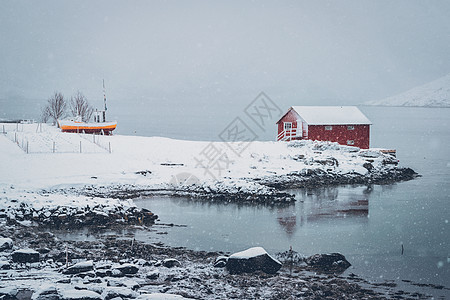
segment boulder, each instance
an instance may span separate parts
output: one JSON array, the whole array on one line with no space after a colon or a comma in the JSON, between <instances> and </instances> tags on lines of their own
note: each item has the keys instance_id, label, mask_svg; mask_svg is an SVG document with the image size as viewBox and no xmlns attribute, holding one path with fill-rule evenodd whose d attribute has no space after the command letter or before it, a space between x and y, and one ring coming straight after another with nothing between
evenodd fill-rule
<instances>
[{"instance_id":1,"label":"boulder","mask_svg":"<svg viewBox=\"0 0 450 300\"><path fill-rule=\"evenodd\" d=\"M120 298L125 299L135 298L139 296L139 294L129 288L123 287L108 287L106 288L105 288L102 294L102 297L106 300L112 300L112 299L120 297Z\"/></svg>"},{"instance_id":2,"label":"boulder","mask_svg":"<svg viewBox=\"0 0 450 300\"><path fill-rule=\"evenodd\" d=\"M280 269L282 265L279 261L272 257L261 247L254 247L241 252L235 253L231 255L228 259L226 263L226 268L231 274L248 273L254 272L260 270L266 273L270 274L274 274Z\"/></svg>"},{"instance_id":3,"label":"boulder","mask_svg":"<svg viewBox=\"0 0 450 300\"><path fill-rule=\"evenodd\" d=\"M151 271L146 275L146 278L152 280L157 280L155 279L159 278L159 271L160 270L156 269Z\"/></svg>"},{"instance_id":4,"label":"boulder","mask_svg":"<svg viewBox=\"0 0 450 300\"><path fill-rule=\"evenodd\" d=\"M163 266L164 266L168 268L176 267L180 267L181 265L181 264L178 260L174 259L166 259L162 261Z\"/></svg>"},{"instance_id":5,"label":"boulder","mask_svg":"<svg viewBox=\"0 0 450 300\"><path fill-rule=\"evenodd\" d=\"M190 298L186 298L180 295L165 293L154 293L150 294L142 294L138 297L135 299L140 300L175 300L188 299L192 299Z\"/></svg>"},{"instance_id":6,"label":"boulder","mask_svg":"<svg viewBox=\"0 0 450 300\"><path fill-rule=\"evenodd\" d=\"M345 256L339 253L332 253L330 254L316 254L311 256L306 259L306 264L313 269L321 272L328 273L341 273L343 272L352 265L346 260Z\"/></svg>"},{"instance_id":7,"label":"boulder","mask_svg":"<svg viewBox=\"0 0 450 300\"><path fill-rule=\"evenodd\" d=\"M32 300L57 300L61 299L61 297L55 285L50 284L42 284L39 289L34 292L32 296Z\"/></svg>"},{"instance_id":8,"label":"boulder","mask_svg":"<svg viewBox=\"0 0 450 300\"><path fill-rule=\"evenodd\" d=\"M128 263L128 264L119 265L114 267L114 269L116 269L120 271L121 273L125 275L130 274L135 274L137 273L139 269L137 265L131 264Z\"/></svg>"},{"instance_id":9,"label":"boulder","mask_svg":"<svg viewBox=\"0 0 450 300\"><path fill-rule=\"evenodd\" d=\"M5 300L14 300L18 299L16 297L17 293L18 295L18 291L17 287L12 286L10 285L11 286L1 287L0 288L0 299Z\"/></svg>"},{"instance_id":10,"label":"boulder","mask_svg":"<svg viewBox=\"0 0 450 300\"><path fill-rule=\"evenodd\" d=\"M9 270L11 267L9 262L7 261L0 260L0 270Z\"/></svg>"},{"instance_id":11,"label":"boulder","mask_svg":"<svg viewBox=\"0 0 450 300\"><path fill-rule=\"evenodd\" d=\"M66 289L61 292L61 299L70 300L103 300L102 296L99 294L95 292L87 290Z\"/></svg>"},{"instance_id":12,"label":"boulder","mask_svg":"<svg viewBox=\"0 0 450 300\"><path fill-rule=\"evenodd\" d=\"M7 249L12 249L13 245L13 243L12 239L8 238L0 238L0 251L9 250Z\"/></svg>"},{"instance_id":13,"label":"boulder","mask_svg":"<svg viewBox=\"0 0 450 300\"><path fill-rule=\"evenodd\" d=\"M221 256L217 257L217 258L214 263L214 267L218 268L222 268L225 267L227 262L228 258L227 256Z\"/></svg>"},{"instance_id":14,"label":"boulder","mask_svg":"<svg viewBox=\"0 0 450 300\"><path fill-rule=\"evenodd\" d=\"M39 262L39 252L36 251L31 249L21 249L14 251L12 254L12 258L13 262L24 263L32 263Z\"/></svg>"},{"instance_id":15,"label":"boulder","mask_svg":"<svg viewBox=\"0 0 450 300\"><path fill-rule=\"evenodd\" d=\"M85 261L74 264L61 272L64 274L77 274L92 271L94 267L93 262L94 261Z\"/></svg>"}]
</instances>

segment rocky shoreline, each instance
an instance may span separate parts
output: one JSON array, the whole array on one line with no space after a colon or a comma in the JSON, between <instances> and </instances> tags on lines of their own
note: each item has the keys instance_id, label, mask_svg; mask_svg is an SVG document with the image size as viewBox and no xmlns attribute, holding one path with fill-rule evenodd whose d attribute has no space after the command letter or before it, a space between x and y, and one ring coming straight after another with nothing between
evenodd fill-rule
<instances>
[{"instance_id":1,"label":"rocky shoreline","mask_svg":"<svg viewBox=\"0 0 450 300\"><path fill-rule=\"evenodd\" d=\"M262 178L248 179L243 179L249 182L264 186L267 190L261 193L255 193L224 188L211 189L200 186L184 186L161 188L155 188L143 186L133 185L97 186L91 186L71 192L91 197L126 199L133 199L158 195L165 195L175 197L186 197L197 199L231 202L278 203L287 203L296 201L294 195L284 191L285 189L304 188L316 188L325 186L350 185L388 184L415 179L421 176L410 168L394 168L384 172L374 172L367 175L355 174L334 174L330 172L324 172L320 169L315 170L309 169L305 172L297 172L286 175L272 176L267 176Z\"/></svg>"},{"instance_id":2,"label":"rocky shoreline","mask_svg":"<svg viewBox=\"0 0 450 300\"><path fill-rule=\"evenodd\" d=\"M63 240L53 233L53 229L47 226L45 230L37 223L25 225L18 221L0 218L0 237L12 240L0 252L0 299L5 300L22 300L26 299L43 300L71 299L76 300L149 299L161 292L167 297L154 299L183 299L176 296L193 299L390 299L428 298L423 294L400 291L392 283L380 284L373 284L353 274L344 277L339 275L350 263L340 262L346 259L339 255L335 260L318 255L307 258L292 251L276 254L277 259L282 263L281 269L274 274L268 274L261 271L234 274L216 263L230 253L195 251L182 248L168 247L158 243L145 243L137 241L131 236L94 235L99 229L95 224L82 227L89 230L96 238L83 241ZM150 230L150 227L133 225L121 222L99 228L106 230L123 229ZM21 250L27 255L33 254L35 258L14 258ZM65 232L73 232L74 228L66 228ZM342 268L332 262L339 262Z\"/></svg>"}]
</instances>

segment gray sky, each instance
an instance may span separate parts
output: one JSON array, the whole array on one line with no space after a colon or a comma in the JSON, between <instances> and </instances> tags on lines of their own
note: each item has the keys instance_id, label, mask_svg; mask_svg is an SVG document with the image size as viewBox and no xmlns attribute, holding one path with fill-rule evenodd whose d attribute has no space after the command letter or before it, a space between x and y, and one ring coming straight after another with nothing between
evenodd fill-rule
<instances>
[{"instance_id":1,"label":"gray sky","mask_svg":"<svg viewBox=\"0 0 450 300\"><path fill-rule=\"evenodd\" d=\"M450 73L450 1L360 1L128 1L19 1L1 0L0 5L0 96L7 109L24 102L34 108L57 90L70 97L79 89L96 105L100 106L102 97L102 78L106 80L110 104L138 104L144 107L157 106L176 107L182 110L196 109L205 114L207 106L223 109L234 107L241 109L263 90L284 109L292 105L329 104L354 104L390 96Z\"/></svg>"}]
</instances>

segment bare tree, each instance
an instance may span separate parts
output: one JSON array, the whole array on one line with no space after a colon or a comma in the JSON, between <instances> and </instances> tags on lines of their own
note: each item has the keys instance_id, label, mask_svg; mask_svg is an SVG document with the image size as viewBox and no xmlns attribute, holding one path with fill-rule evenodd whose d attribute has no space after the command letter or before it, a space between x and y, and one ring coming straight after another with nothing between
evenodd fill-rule
<instances>
[{"instance_id":1,"label":"bare tree","mask_svg":"<svg viewBox=\"0 0 450 300\"><path fill-rule=\"evenodd\" d=\"M79 91L74 95L76 96L71 97L70 105L70 109L73 116L80 116L83 122L88 122L91 118L94 111L94 109L89 103L84 95Z\"/></svg>"},{"instance_id":2,"label":"bare tree","mask_svg":"<svg viewBox=\"0 0 450 300\"><path fill-rule=\"evenodd\" d=\"M40 121L43 123L47 123L50 117L50 111L48 106L46 106L42 109L41 114Z\"/></svg>"},{"instance_id":3,"label":"bare tree","mask_svg":"<svg viewBox=\"0 0 450 300\"><path fill-rule=\"evenodd\" d=\"M49 98L46 107L44 107L42 117L44 117L46 113L48 115L47 120L50 118L54 120L52 121L56 124L58 119L65 117L67 108L67 103L63 95L59 92L55 92L53 96Z\"/></svg>"}]
</instances>

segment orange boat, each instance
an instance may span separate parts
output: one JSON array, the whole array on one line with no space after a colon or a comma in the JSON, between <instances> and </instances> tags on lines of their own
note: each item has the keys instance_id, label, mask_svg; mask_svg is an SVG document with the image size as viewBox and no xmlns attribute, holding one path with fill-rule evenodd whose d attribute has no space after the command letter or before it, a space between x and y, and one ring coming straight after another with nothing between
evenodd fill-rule
<instances>
[{"instance_id":1,"label":"orange boat","mask_svg":"<svg viewBox=\"0 0 450 300\"><path fill-rule=\"evenodd\" d=\"M95 134L95 133L107 135L111 135L113 130L115 130L117 125L117 121L106 121L106 113L107 109L106 102L106 92L104 80L103 81L104 109L105 110L94 110L94 122L83 122L81 116L77 116L73 119L61 120L57 120L59 127L64 132L87 133Z\"/></svg>"},{"instance_id":2,"label":"orange boat","mask_svg":"<svg viewBox=\"0 0 450 300\"><path fill-rule=\"evenodd\" d=\"M110 135L112 131L116 129L117 121L101 122L95 122L89 123L83 122L78 118L73 119L63 120L58 120L58 124L62 131L63 132L87 133L95 133L107 135Z\"/></svg>"}]
</instances>

